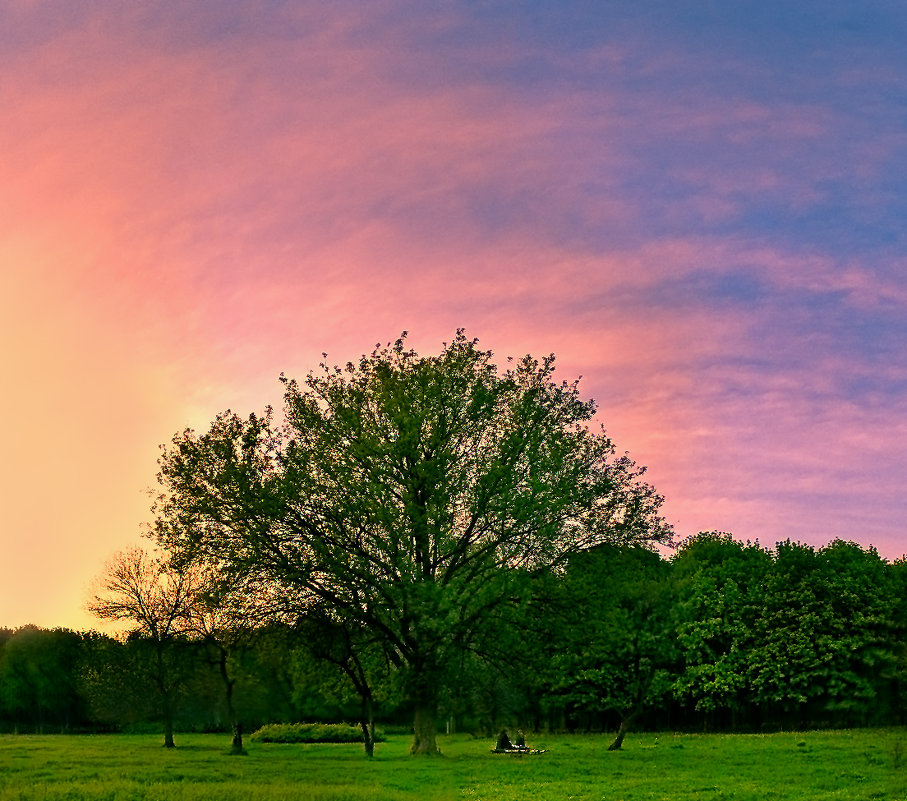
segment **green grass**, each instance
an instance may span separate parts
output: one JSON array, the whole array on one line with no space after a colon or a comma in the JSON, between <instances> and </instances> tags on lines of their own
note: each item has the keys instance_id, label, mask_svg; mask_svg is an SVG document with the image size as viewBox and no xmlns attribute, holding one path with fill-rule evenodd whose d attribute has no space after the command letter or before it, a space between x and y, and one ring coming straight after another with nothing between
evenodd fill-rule
<instances>
[{"instance_id":1,"label":"green grass","mask_svg":"<svg viewBox=\"0 0 907 801\"><path fill-rule=\"evenodd\" d=\"M228 757L228 735L179 735L176 749L162 749L160 738L148 735L72 736L0 736L0 801L53 801L91 799L95 801L284 801L388 801L466 799L497 801L539 801L573 799L585 801L722 800L907 801L907 730L890 729L750 735L632 735L621 752L607 753L608 736L529 736L530 746L551 749L538 756L491 755L492 740L474 740L462 735L441 738L443 758L413 759L407 754L409 738L396 736L377 746L374 760L365 760L360 745L290 745L249 743L247 756Z\"/></svg>"}]
</instances>

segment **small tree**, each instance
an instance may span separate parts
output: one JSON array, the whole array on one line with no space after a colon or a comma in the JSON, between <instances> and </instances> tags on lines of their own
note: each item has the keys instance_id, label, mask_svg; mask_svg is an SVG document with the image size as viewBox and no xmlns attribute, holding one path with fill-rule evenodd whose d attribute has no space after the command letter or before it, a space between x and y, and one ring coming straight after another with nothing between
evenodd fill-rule
<instances>
[{"instance_id":1,"label":"small tree","mask_svg":"<svg viewBox=\"0 0 907 801\"><path fill-rule=\"evenodd\" d=\"M554 356L539 361L528 356L500 374L487 353L460 331L438 356L422 357L405 347L404 337L343 368L324 366L301 384L286 380L286 426L277 428L269 413L244 419L229 412L219 416L204 436L188 431L175 437L161 460L158 540L173 552L197 551L234 569L260 572L329 608L337 620L378 636L388 660L399 669L414 717L412 754L436 754L436 713L448 666L474 642L490 609L512 602L514 568L533 572L565 561L569 554L601 542L667 540L671 530L657 514L662 499L641 478L644 471L625 456L617 457L610 439L587 429L596 405L579 397L577 383L553 382Z\"/></svg>"},{"instance_id":2,"label":"small tree","mask_svg":"<svg viewBox=\"0 0 907 801\"><path fill-rule=\"evenodd\" d=\"M359 725L363 736L364 750L367 757L373 757L375 743L374 724L376 680L386 676L388 667L374 636L360 627L353 629L349 620L339 619L328 609L312 607L299 622L298 632L304 641L306 655L330 665L344 677L359 698Z\"/></svg>"},{"instance_id":3,"label":"small tree","mask_svg":"<svg viewBox=\"0 0 907 801\"><path fill-rule=\"evenodd\" d=\"M196 567L197 583L193 596L187 601L183 624L185 633L201 640L211 655L223 688L224 708L231 726L232 736L230 754L243 755L242 722L234 701L234 692L237 680L236 665L241 655L251 643L255 632L264 624L281 622L281 604L273 591L273 587L250 576L232 577L211 567Z\"/></svg>"},{"instance_id":4,"label":"small tree","mask_svg":"<svg viewBox=\"0 0 907 801\"><path fill-rule=\"evenodd\" d=\"M551 657L552 684L563 698L589 711L615 713L620 719L619 731L607 750L619 750L628 731L642 713L665 700L670 693L677 658L670 565L651 550L638 547L615 547L605 545L571 559L565 580L560 588L562 611L568 615Z\"/></svg>"},{"instance_id":5,"label":"small tree","mask_svg":"<svg viewBox=\"0 0 907 801\"><path fill-rule=\"evenodd\" d=\"M115 555L98 580L96 593L88 605L88 610L101 619L127 623L131 637L143 639L150 647L152 664L148 665L151 680L157 698L159 715L163 726L164 747L174 747L173 729L176 702L184 671L174 647L185 632L187 619L198 585L198 575L191 570L177 567L167 560L154 556L139 548L132 548Z\"/></svg>"}]
</instances>

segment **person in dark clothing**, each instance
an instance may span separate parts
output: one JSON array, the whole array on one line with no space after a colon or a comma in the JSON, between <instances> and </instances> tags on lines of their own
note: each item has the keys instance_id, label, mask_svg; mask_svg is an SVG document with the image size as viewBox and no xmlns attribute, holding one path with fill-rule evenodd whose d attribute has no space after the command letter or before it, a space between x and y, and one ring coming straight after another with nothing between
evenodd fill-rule
<instances>
[{"instance_id":1,"label":"person in dark clothing","mask_svg":"<svg viewBox=\"0 0 907 801\"><path fill-rule=\"evenodd\" d=\"M526 754L540 754L545 753L548 749L531 749L525 745L525 738L522 730L518 730L515 744L511 742L507 730L503 729L498 736L495 748L491 750L493 753Z\"/></svg>"}]
</instances>

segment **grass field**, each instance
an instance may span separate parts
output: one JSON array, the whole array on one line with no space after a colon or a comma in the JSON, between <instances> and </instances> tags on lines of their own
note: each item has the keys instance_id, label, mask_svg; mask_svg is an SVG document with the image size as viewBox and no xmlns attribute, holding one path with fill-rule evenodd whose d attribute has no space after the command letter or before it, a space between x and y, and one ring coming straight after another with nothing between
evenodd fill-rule
<instances>
[{"instance_id":1,"label":"grass field","mask_svg":"<svg viewBox=\"0 0 907 801\"><path fill-rule=\"evenodd\" d=\"M907 801L907 731L900 729L750 735L633 735L620 753L607 753L608 736L530 736L530 746L551 749L546 754L529 756L491 755L491 741L473 740L464 735L441 738L443 758L415 760L407 755L408 738L397 736L377 746L374 760L366 760L357 745L300 745L250 744L247 757L227 756L227 735L179 735L176 749L162 749L160 737L144 735L0 736L0 801L91 799L95 801L195 801L200 798L221 801L364 801L452 799L507 801L590 800L603 801L758 799L811 801L879 799Z\"/></svg>"}]
</instances>

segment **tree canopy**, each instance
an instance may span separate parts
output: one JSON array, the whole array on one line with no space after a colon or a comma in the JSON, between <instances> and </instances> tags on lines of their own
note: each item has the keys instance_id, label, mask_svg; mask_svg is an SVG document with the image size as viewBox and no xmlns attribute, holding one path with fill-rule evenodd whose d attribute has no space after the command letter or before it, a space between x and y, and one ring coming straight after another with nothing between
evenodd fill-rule
<instances>
[{"instance_id":1,"label":"tree canopy","mask_svg":"<svg viewBox=\"0 0 907 801\"><path fill-rule=\"evenodd\" d=\"M617 451L603 430L589 430L596 404L580 397L577 383L553 381L554 357L525 357L500 372L491 356L461 331L437 356L422 357L405 345L405 336L344 367L323 366L300 383L285 378L285 419L277 423L271 410L244 418L226 411L201 436L190 430L177 435L162 453L156 531L159 542L174 554L200 559L236 574L251 571L287 589L299 607L325 608L359 637L379 643L389 661L405 675L405 692L414 711L414 753L434 753L436 703L448 664L474 644L489 613L519 597L518 575L564 563L571 553L603 543L649 543L669 540L672 531L659 514L661 498L643 479L644 469Z\"/></svg>"},{"instance_id":2,"label":"tree canopy","mask_svg":"<svg viewBox=\"0 0 907 801\"><path fill-rule=\"evenodd\" d=\"M531 730L614 731L625 721L646 730L765 730L905 724L907 680L907 561L886 562L872 549L837 540L822 548L784 541L771 550L737 541L725 534L702 533L688 540L670 560L638 546L601 546L571 557L566 570L549 570L534 576L517 570L509 588L524 593L518 604L500 603L444 675L439 707L449 729L493 738L503 725ZM400 726L409 712L404 695L406 672L391 664L380 640L364 627L335 614L324 604L291 625L289 618L257 624L248 611L202 589L213 608L201 607L205 625L182 618L162 642L134 623L128 637L35 628L0 629L0 732L92 731L139 727L162 719L161 679L165 679L175 730L229 730L236 720L252 727L279 721L335 721L359 718L363 734L371 739L372 724ZM263 600L256 586L236 584L224 590Z\"/></svg>"}]
</instances>

